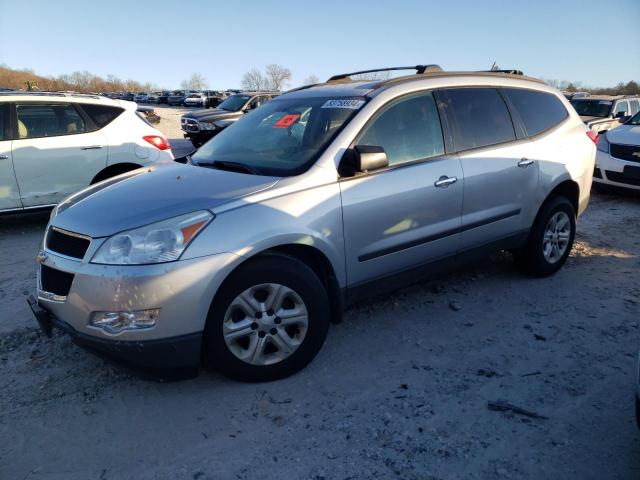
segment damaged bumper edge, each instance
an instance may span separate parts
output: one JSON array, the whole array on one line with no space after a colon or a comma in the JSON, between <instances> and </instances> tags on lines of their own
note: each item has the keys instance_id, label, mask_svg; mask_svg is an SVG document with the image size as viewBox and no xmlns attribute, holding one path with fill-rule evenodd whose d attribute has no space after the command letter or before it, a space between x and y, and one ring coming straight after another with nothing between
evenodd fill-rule
<instances>
[{"instance_id":1,"label":"damaged bumper edge","mask_svg":"<svg viewBox=\"0 0 640 480\"><path fill-rule=\"evenodd\" d=\"M160 381L173 381L196 377L199 369L202 336L201 332L162 339L138 341L109 340L95 337L79 332L67 323L59 319L40 304L33 296L28 296L27 302L44 334L51 338L53 328L59 329L70 335L75 344L119 365L128 368L145 377Z\"/></svg>"}]
</instances>

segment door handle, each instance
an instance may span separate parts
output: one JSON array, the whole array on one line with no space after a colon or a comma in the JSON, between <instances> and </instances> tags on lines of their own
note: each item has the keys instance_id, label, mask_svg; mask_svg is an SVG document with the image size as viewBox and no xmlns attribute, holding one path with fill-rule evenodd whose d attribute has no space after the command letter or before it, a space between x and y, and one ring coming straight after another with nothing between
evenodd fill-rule
<instances>
[{"instance_id":1,"label":"door handle","mask_svg":"<svg viewBox=\"0 0 640 480\"><path fill-rule=\"evenodd\" d=\"M441 188L445 188L454 183L457 182L457 177L453 177L441 176L434 184L434 186Z\"/></svg>"},{"instance_id":2,"label":"door handle","mask_svg":"<svg viewBox=\"0 0 640 480\"><path fill-rule=\"evenodd\" d=\"M522 168L526 168L534 163L534 160L529 159L525 158L523 158L518 162L518 166Z\"/></svg>"},{"instance_id":3,"label":"door handle","mask_svg":"<svg viewBox=\"0 0 640 480\"><path fill-rule=\"evenodd\" d=\"M88 150L101 149L104 147L101 145L95 145L91 146L81 147L81 150Z\"/></svg>"},{"instance_id":4,"label":"door handle","mask_svg":"<svg viewBox=\"0 0 640 480\"><path fill-rule=\"evenodd\" d=\"M0 154L0 160L5 160L9 158L8 155L4 154Z\"/></svg>"}]
</instances>

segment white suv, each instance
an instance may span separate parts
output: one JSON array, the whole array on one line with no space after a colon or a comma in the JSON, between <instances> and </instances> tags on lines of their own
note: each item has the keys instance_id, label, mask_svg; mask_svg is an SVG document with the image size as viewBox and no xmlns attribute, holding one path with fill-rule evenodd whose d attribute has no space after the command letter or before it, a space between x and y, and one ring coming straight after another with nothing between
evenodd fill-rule
<instances>
[{"instance_id":1,"label":"white suv","mask_svg":"<svg viewBox=\"0 0 640 480\"><path fill-rule=\"evenodd\" d=\"M71 194L89 185L113 176L157 162L174 160L169 144L164 135L136 114L136 103L90 95L54 93L7 92L0 94L0 213L52 206Z\"/></svg>"}]
</instances>

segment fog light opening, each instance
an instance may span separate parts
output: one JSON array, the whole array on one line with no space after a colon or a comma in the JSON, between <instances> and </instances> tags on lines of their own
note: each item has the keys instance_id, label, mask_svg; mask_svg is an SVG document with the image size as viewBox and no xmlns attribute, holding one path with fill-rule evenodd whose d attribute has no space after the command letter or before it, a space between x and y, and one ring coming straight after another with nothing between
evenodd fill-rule
<instances>
[{"instance_id":1,"label":"fog light opening","mask_svg":"<svg viewBox=\"0 0 640 480\"><path fill-rule=\"evenodd\" d=\"M161 309L149 309L147 310L132 311L98 312L94 312L89 321L89 326L95 328L100 329L110 334L117 334L123 331L140 330L152 328L156 325L156 321Z\"/></svg>"}]
</instances>

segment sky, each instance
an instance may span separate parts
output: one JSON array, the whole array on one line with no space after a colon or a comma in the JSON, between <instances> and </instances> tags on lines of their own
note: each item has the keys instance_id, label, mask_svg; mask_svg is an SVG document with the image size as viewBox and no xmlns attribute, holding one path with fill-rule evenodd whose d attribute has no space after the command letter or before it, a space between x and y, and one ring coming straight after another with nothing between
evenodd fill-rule
<instances>
[{"instance_id":1,"label":"sky","mask_svg":"<svg viewBox=\"0 0 640 480\"><path fill-rule=\"evenodd\" d=\"M447 70L468 70L489 69L494 61L502 68L517 68L534 77L581 82L583 86L612 86L621 81L640 80L640 0L511 0L439 1L401 0L367 1L353 0L301 0L163 1L0 0L0 63L13 68L29 68L41 75L57 75L83 70L102 76L113 74L121 78L149 82L164 88L175 88L194 71L203 74L212 89L239 87L243 74L251 68L276 63L289 68L293 75L288 87L300 86L311 73L324 80L334 74L370 68L435 63Z\"/></svg>"}]
</instances>

